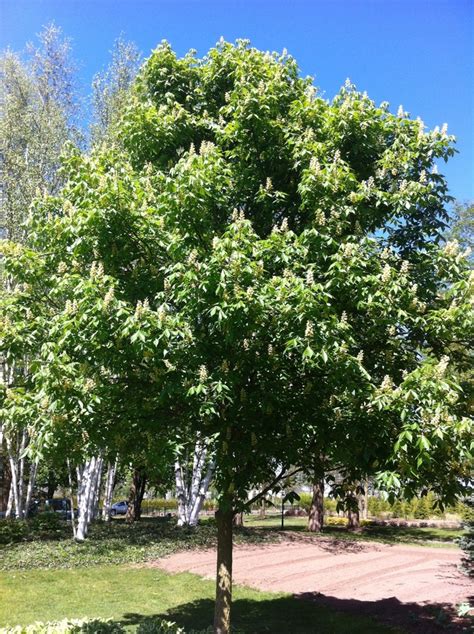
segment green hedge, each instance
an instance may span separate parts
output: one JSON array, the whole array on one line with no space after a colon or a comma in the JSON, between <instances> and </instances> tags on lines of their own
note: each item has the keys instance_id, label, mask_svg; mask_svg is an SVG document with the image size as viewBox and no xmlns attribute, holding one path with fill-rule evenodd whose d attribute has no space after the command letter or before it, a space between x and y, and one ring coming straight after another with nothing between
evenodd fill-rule
<instances>
[{"instance_id":1,"label":"green hedge","mask_svg":"<svg viewBox=\"0 0 474 634\"><path fill-rule=\"evenodd\" d=\"M143 513L148 514L163 512L177 512L178 503L177 499L153 498L155 499L144 499L142 503L142 509ZM216 500L205 500L203 504L203 510L208 511L212 511L216 510Z\"/></svg>"}]
</instances>

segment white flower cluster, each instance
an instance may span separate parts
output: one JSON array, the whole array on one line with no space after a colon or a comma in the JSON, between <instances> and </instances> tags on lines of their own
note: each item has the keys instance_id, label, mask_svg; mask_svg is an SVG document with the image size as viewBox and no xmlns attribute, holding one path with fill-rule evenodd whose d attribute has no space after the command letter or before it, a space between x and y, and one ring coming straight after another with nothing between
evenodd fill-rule
<instances>
[{"instance_id":1,"label":"white flower cluster","mask_svg":"<svg viewBox=\"0 0 474 634\"><path fill-rule=\"evenodd\" d=\"M106 294L104 298L104 308L107 309L112 301L114 300L115 292L115 291L114 287L110 287Z\"/></svg>"},{"instance_id":2,"label":"white flower cluster","mask_svg":"<svg viewBox=\"0 0 474 634\"><path fill-rule=\"evenodd\" d=\"M326 218L323 210L319 209L315 212L315 221L317 225L324 226L326 223Z\"/></svg>"},{"instance_id":3,"label":"white flower cluster","mask_svg":"<svg viewBox=\"0 0 474 634\"><path fill-rule=\"evenodd\" d=\"M265 190L268 191L268 192L273 190L273 183L271 177L267 177L265 185Z\"/></svg>"},{"instance_id":4,"label":"white flower cluster","mask_svg":"<svg viewBox=\"0 0 474 634\"><path fill-rule=\"evenodd\" d=\"M418 136L419 138L423 137L424 133L425 125L421 118L419 117L417 117L418 127Z\"/></svg>"},{"instance_id":5,"label":"white flower cluster","mask_svg":"<svg viewBox=\"0 0 474 634\"><path fill-rule=\"evenodd\" d=\"M397 331L396 328L396 326L392 324L392 325L389 326L387 330L389 336L395 336Z\"/></svg>"},{"instance_id":6,"label":"white flower cluster","mask_svg":"<svg viewBox=\"0 0 474 634\"><path fill-rule=\"evenodd\" d=\"M86 392L91 392L95 388L96 384L93 378L87 378L84 383L84 388Z\"/></svg>"},{"instance_id":7,"label":"white flower cluster","mask_svg":"<svg viewBox=\"0 0 474 634\"><path fill-rule=\"evenodd\" d=\"M374 188L375 182L374 178L375 177L371 176L366 180L361 182L361 186L364 191L369 191Z\"/></svg>"},{"instance_id":8,"label":"white flower cluster","mask_svg":"<svg viewBox=\"0 0 474 634\"><path fill-rule=\"evenodd\" d=\"M448 256L456 256L459 252L459 244L456 239L452 241L448 241L444 247L444 253Z\"/></svg>"},{"instance_id":9,"label":"white flower cluster","mask_svg":"<svg viewBox=\"0 0 474 634\"><path fill-rule=\"evenodd\" d=\"M343 311L341 315L340 322L342 325L346 325L348 323L348 319L347 312L345 311Z\"/></svg>"},{"instance_id":10,"label":"white flower cluster","mask_svg":"<svg viewBox=\"0 0 474 634\"><path fill-rule=\"evenodd\" d=\"M274 351L272 344L269 344L268 347L268 355L271 356L273 355Z\"/></svg>"},{"instance_id":11,"label":"white flower cluster","mask_svg":"<svg viewBox=\"0 0 474 634\"><path fill-rule=\"evenodd\" d=\"M408 181L405 179L404 179L400 182L399 187L399 191L402 192L403 192L407 189L408 185Z\"/></svg>"},{"instance_id":12,"label":"white flower cluster","mask_svg":"<svg viewBox=\"0 0 474 634\"><path fill-rule=\"evenodd\" d=\"M447 355L443 355L440 360L440 361L436 367L435 374L440 379L444 377L449 363L449 358Z\"/></svg>"},{"instance_id":13,"label":"white flower cluster","mask_svg":"<svg viewBox=\"0 0 474 634\"><path fill-rule=\"evenodd\" d=\"M90 273L90 278L93 279L102 277L104 274L104 269L103 264L104 263L100 262L93 261L91 266Z\"/></svg>"},{"instance_id":14,"label":"white flower cluster","mask_svg":"<svg viewBox=\"0 0 474 634\"><path fill-rule=\"evenodd\" d=\"M386 174L386 169L384 168L380 168L376 170L376 177L381 180L385 178Z\"/></svg>"},{"instance_id":15,"label":"white flower cluster","mask_svg":"<svg viewBox=\"0 0 474 634\"><path fill-rule=\"evenodd\" d=\"M205 155L211 153L215 148L215 144L210 141L203 140L201 143L200 150L200 155Z\"/></svg>"},{"instance_id":16,"label":"white flower cluster","mask_svg":"<svg viewBox=\"0 0 474 634\"><path fill-rule=\"evenodd\" d=\"M195 264L197 260L197 252L196 250L192 250L188 257L188 264L192 265L191 266Z\"/></svg>"},{"instance_id":17,"label":"white flower cluster","mask_svg":"<svg viewBox=\"0 0 474 634\"><path fill-rule=\"evenodd\" d=\"M312 286L314 283L314 274L312 270L311 269L307 269L309 270L306 273L306 283L308 286Z\"/></svg>"},{"instance_id":18,"label":"white flower cluster","mask_svg":"<svg viewBox=\"0 0 474 634\"><path fill-rule=\"evenodd\" d=\"M68 298L65 303L65 312L68 313L76 313L78 308L78 305L76 299L71 302Z\"/></svg>"},{"instance_id":19,"label":"white flower cluster","mask_svg":"<svg viewBox=\"0 0 474 634\"><path fill-rule=\"evenodd\" d=\"M143 302L140 300L138 300L136 305L135 312L135 318L138 319L147 311L149 310L149 301L147 297Z\"/></svg>"},{"instance_id":20,"label":"white flower cluster","mask_svg":"<svg viewBox=\"0 0 474 634\"><path fill-rule=\"evenodd\" d=\"M410 264L407 260L403 260L400 268L400 272L403 274L407 274L409 270L410 266Z\"/></svg>"},{"instance_id":21,"label":"white flower cluster","mask_svg":"<svg viewBox=\"0 0 474 634\"><path fill-rule=\"evenodd\" d=\"M426 184L427 180L427 177L426 170L423 169L420 173L419 180L420 184Z\"/></svg>"},{"instance_id":22,"label":"white flower cluster","mask_svg":"<svg viewBox=\"0 0 474 634\"><path fill-rule=\"evenodd\" d=\"M380 257L381 257L382 260L386 260L390 258L392 254L391 250L389 248L385 247L381 253Z\"/></svg>"},{"instance_id":23,"label":"white flower cluster","mask_svg":"<svg viewBox=\"0 0 474 634\"><path fill-rule=\"evenodd\" d=\"M249 342L247 338L246 337L243 341L243 347L245 351L249 350Z\"/></svg>"},{"instance_id":24,"label":"white flower cluster","mask_svg":"<svg viewBox=\"0 0 474 634\"><path fill-rule=\"evenodd\" d=\"M390 376L389 375L385 375L380 387L381 391L392 391L393 389L393 382Z\"/></svg>"},{"instance_id":25,"label":"white flower cluster","mask_svg":"<svg viewBox=\"0 0 474 634\"><path fill-rule=\"evenodd\" d=\"M356 358L361 365L364 359L364 353L361 349L358 354Z\"/></svg>"},{"instance_id":26,"label":"white flower cluster","mask_svg":"<svg viewBox=\"0 0 474 634\"><path fill-rule=\"evenodd\" d=\"M381 280L383 283L387 283L390 280L391 276L391 267L387 264L386 264L383 269L381 276Z\"/></svg>"},{"instance_id":27,"label":"white flower cluster","mask_svg":"<svg viewBox=\"0 0 474 634\"><path fill-rule=\"evenodd\" d=\"M63 275L67 270L67 266L65 262L61 261L58 265L57 271L59 275Z\"/></svg>"},{"instance_id":28,"label":"white flower cluster","mask_svg":"<svg viewBox=\"0 0 474 634\"><path fill-rule=\"evenodd\" d=\"M441 135L446 138L448 129L448 124L446 123L445 122L442 126L441 131Z\"/></svg>"},{"instance_id":29,"label":"white flower cluster","mask_svg":"<svg viewBox=\"0 0 474 634\"><path fill-rule=\"evenodd\" d=\"M343 256L348 258L353 256L357 251L357 245L353 243L349 242L348 242L341 244L341 251Z\"/></svg>"},{"instance_id":30,"label":"white flower cluster","mask_svg":"<svg viewBox=\"0 0 474 634\"><path fill-rule=\"evenodd\" d=\"M280 229L282 233L287 232L289 228L287 219L286 217L282 220Z\"/></svg>"},{"instance_id":31,"label":"white flower cluster","mask_svg":"<svg viewBox=\"0 0 474 634\"><path fill-rule=\"evenodd\" d=\"M311 338L314 334L314 326L312 321L308 321L306 324L305 333L305 337L307 338Z\"/></svg>"},{"instance_id":32,"label":"white flower cluster","mask_svg":"<svg viewBox=\"0 0 474 634\"><path fill-rule=\"evenodd\" d=\"M402 105L399 105L397 112L397 116L400 118L403 118L405 116L405 112Z\"/></svg>"},{"instance_id":33,"label":"white flower cluster","mask_svg":"<svg viewBox=\"0 0 474 634\"><path fill-rule=\"evenodd\" d=\"M319 174L321 170L321 166L319 161L317 157L312 157L310 160L310 168L315 174Z\"/></svg>"},{"instance_id":34,"label":"white flower cluster","mask_svg":"<svg viewBox=\"0 0 474 634\"><path fill-rule=\"evenodd\" d=\"M204 364L200 366L199 371L199 381L202 383L206 381L208 377L208 371L206 365L205 366Z\"/></svg>"}]
</instances>

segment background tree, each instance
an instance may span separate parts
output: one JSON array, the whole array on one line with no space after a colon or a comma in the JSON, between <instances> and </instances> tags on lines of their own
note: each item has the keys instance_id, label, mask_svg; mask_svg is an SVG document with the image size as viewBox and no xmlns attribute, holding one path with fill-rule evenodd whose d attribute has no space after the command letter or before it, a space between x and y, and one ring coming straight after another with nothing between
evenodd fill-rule
<instances>
[{"instance_id":1,"label":"background tree","mask_svg":"<svg viewBox=\"0 0 474 634\"><path fill-rule=\"evenodd\" d=\"M1 202L0 207L0 227L4 237L17 240L22 239L23 231L22 225L32 201L39 191L54 194L58 191L63 181L58 171L60 154L66 140L80 143L81 135L78 123L80 109L75 80L75 65L72 59L70 42L55 25L49 25L38 36L38 45L29 45L25 61L17 54L8 50L0 56L0 146L1 150L0 165Z\"/></svg>"},{"instance_id":2,"label":"background tree","mask_svg":"<svg viewBox=\"0 0 474 634\"><path fill-rule=\"evenodd\" d=\"M134 44L119 37L115 42L111 52L112 58L107 69L96 74L93 80L92 91L93 121L91 131L92 143L104 142L110 144L117 144L118 127L119 121L124 111L127 107L131 89L137 74L141 61L141 55L137 48Z\"/></svg>"}]
</instances>

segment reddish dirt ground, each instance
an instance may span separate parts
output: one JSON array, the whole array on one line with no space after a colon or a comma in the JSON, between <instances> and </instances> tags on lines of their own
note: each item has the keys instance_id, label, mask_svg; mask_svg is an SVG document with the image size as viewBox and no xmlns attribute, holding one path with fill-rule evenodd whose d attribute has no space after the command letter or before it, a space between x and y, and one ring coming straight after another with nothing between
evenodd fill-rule
<instances>
[{"instance_id":1,"label":"reddish dirt ground","mask_svg":"<svg viewBox=\"0 0 474 634\"><path fill-rule=\"evenodd\" d=\"M280 542L255 546L236 546L234 550L234 563L233 578L236 583L264 590L288 592L332 606L336 609L374 615L399 626L405 625L404 631L429 632L438 630L431 617L425 623L424 616L439 618L441 610L451 617L455 614L454 606L466 600L474 594L473 583L457 570L462 554L456 549L393 545L369 542L306 538L289 535ZM187 571L206 577L215 577L216 555L215 550L182 552L157 561L153 564L169 572ZM462 631L460 623L455 619L449 630Z\"/></svg>"}]
</instances>

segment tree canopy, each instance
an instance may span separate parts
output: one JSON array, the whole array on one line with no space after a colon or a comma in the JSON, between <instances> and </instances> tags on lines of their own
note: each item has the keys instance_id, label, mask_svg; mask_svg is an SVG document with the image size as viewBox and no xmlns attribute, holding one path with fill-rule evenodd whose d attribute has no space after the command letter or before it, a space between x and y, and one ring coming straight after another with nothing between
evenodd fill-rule
<instances>
[{"instance_id":1,"label":"tree canopy","mask_svg":"<svg viewBox=\"0 0 474 634\"><path fill-rule=\"evenodd\" d=\"M348 81L331 103L318 95L310 78L301 78L295 61L288 54L263 53L238 40L235 46L222 41L201 60L192 52L181 59L163 42L143 65L118 125L121 142L116 148L98 147L87 157L71 147L63 159L64 186L58 194L37 199L28 224L28 244L3 243L7 271L17 286L2 301L7 314L2 338L11 360L27 350L33 357L28 385L13 381L4 394L3 411L7 417L26 412L35 423L32 431L38 451L61 441L111 447L136 437L167 448L193 432L213 442L220 537L216 632L229 631L231 556L224 545L234 513L246 504L248 489L284 476L291 465L306 467L314 461L313 451L323 452L350 482L366 474L375 474L388 490L411 492L430 485L442 499L450 500L466 488L471 468L472 428L466 403L448 354L454 341L465 342L472 323L472 280L466 259L455 243L440 244L450 199L436 160L447 160L455 150L445 127L431 132L401 109L393 115L386 102L378 106Z\"/></svg>"}]
</instances>

